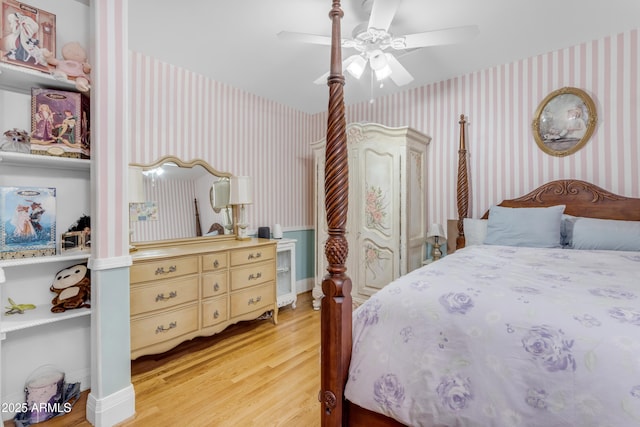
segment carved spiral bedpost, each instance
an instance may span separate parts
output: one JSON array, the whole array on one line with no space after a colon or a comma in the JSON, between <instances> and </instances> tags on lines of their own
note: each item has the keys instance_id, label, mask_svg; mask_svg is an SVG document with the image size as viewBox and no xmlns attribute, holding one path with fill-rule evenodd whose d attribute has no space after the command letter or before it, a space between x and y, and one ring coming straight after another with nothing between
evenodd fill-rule
<instances>
[{"instance_id":1,"label":"carved spiral bedpost","mask_svg":"<svg viewBox=\"0 0 640 427\"><path fill-rule=\"evenodd\" d=\"M456 240L456 248L463 248L465 245L465 239L463 225L463 219L468 216L469 193L468 184L467 159L465 128L466 121L464 114L461 114L459 122L460 128L460 138L458 154L457 193L458 222L457 226L458 230L458 236Z\"/></svg>"},{"instance_id":2,"label":"carved spiral bedpost","mask_svg":"<svg viewBox=\"0 0 640 427\"><path fill-rule=\"evenodd\" d=\"M322 408L322 426L341 426L343 418L347 416L343 409L343 392L348 373L351 349L351 328L352 322L351 281L346 274L345 265L348 253L348 244L345 236L348 205L348 167L346 125L344 106L344 77L342 73L341 46L341 20L343 13L339 0L332 2L332 8L329 14L332 21L331 65L328 80L329 91L328 122L326 141L325 186L325 205L328 229L328 238L324 248L328 263L327 273L322 282L323 297L321 305L321 387L319 398Z\"/></svg>"}]
</instances>

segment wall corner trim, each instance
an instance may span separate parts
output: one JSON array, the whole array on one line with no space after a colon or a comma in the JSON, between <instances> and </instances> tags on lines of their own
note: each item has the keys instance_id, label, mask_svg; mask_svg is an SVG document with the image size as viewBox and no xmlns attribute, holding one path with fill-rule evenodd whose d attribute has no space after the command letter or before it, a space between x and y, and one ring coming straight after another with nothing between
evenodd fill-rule
<instances>
[{"instance_id":1,"label":"wall corner trim","mask_svg":"<svg viewBox=\"0 0 640 427\"><path fill-rule=\"evenodd\" d=\"M108 426L112 426L135 415L135 393L132 383L123 389L101 399L96 398L93 393L90 393L87 399L86 412L87 420L93 425L97 427Z\"/></svg>"},{"instance_id":2,"label":"wall corner trim","mask_svg":"<svg viewBox=\"0 0 640 427\"><path fill-rule=\"evenodd\" d=\"M89 259L88 267L92 270L106 270L119 268L126 267L130 267L132 264L132 258L129 254L124 256L107 258L96 259L92 258Z\"/></svg>"}]
</instances>

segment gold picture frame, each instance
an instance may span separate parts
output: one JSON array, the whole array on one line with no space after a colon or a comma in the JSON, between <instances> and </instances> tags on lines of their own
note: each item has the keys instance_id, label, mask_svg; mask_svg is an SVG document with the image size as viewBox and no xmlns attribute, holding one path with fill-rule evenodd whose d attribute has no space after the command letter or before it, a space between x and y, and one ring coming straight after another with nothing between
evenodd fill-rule
<instances>
[{"instance_id":1,"label":"gold picture frame","mask_svg":"<svg viewBox=\"0 0 640 427\"><path fill-rule=\"evenodd\" d=\"M584 146L593 134L597 123L597 114L595 104L589 95L583 90L572 87L564 87L551 93L541 102L536 111L532 124L532 128L535 140L542 151L554 156L566 156L574 153Z\"/></svg>"}]
</instances>

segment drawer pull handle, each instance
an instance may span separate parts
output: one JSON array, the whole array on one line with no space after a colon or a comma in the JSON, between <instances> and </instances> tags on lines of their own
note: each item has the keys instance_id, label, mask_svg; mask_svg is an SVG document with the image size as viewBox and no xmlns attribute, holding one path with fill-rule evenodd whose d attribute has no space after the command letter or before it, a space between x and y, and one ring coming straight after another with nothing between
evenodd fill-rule
<instances>
[{"instance_id":1,"label":"drawer pull handle","mask_svg":"<svg viewBox=\"0 0 640 427\"><path fill-rule=\"evenodd\" d=\"M216 260L218 259L214 260L213 265L214 268L218 268L220 264L218 260Z\"/></svg>"},{"instance_id":2,"label":"drawer pull handle","mask_svg":"<svg viewBox=\"0 0 640 427\"><path fill-rule=\"evenodd\" d=\"M160 267L155 271L155 275L167 274L172 273L177 271L177 267L175 265L168 267L168 271L166 271L165 272L164 267Z\"/></svg>"},{"instance_id":3,"label":"drawer pull handle","mask_svg":"<svg viewBox=\"0 0 640 427\"><path fill-rule=\"evenodd\" d=\"M213 290L217 292L220 288L219 284L216 282L213 287Z\"/></svg>"},{"instance_id":4,"label":"drawer pull handle","mask_svg":"<svg viewBox=\"0 0 640 427\"><path fill-rule=\"evenodd\" d=\"M164 296L164 293L161 293L156 296L156 302L161 301L165 301L177 297L177 291L172 291L168 294L170 295L167 297Z\"/></svg>"},{"instance_id":5,"label":"drawer pull handle","mask_svg":"<svg viewBox=\"0 0 640 427\"><path fill-rule=\"evenodd\" d=\"M166 332L172 329L177 327L177 321L175 321L170 323L168 328L166 328L162 325L161 325L157 327L155 332L156 334Z\"/></svg>"},{"instance_id":6,"label":"drawer pull handle","mask_svg":"<svg viewBox=\"0 0 640 427\"><path fill-rule=\"evenodd\" d=\"M248 260L260 258L261 256L261 252L257 252L256 254L252 253L248 255Z\"/></svg>"},{"instance_id":7,"label":"drawer pull handle","mask_svg":"<svg viewBox=\"0 0 640 427\"><path fill-rule=\"evenodd\" d=\"M216 319L220 316L219 312L220 311L216 310L213 315L213 318Z\"/></svg>"},{"instance_id":8,"label":"drawer pull handle","mask_svg":"<svg viewBox=\"0 0 640 427\"><path fill-rule=\"evenodd\" d=\"M248 305L256 304L260 302L262 298L263 297L259 296L256 299L252 298L248 301Z\"/></svg>"},{"instance_id":9,"label":"drawer pull handle","mask_svg":"<svg viewBox=\"0 0 640 427\"><path fill-rule=\"evenodd\" d=\"M249 275L248 280L255 280L259 279L262 275L261 272L256 273L258 274L253 274Z\"/></svg>"}]
</instances>

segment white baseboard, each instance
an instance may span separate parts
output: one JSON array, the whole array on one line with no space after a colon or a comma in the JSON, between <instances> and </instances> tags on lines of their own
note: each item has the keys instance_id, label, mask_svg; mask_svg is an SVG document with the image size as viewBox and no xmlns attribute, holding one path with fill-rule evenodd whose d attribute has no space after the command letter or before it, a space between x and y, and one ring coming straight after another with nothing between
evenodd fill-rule
<instances>
[{"instance_id":1,"label":"white baseboard","mask_svg":"<svg viewBox=\"0 0 640 427\"><path fill-rule=\"evenodd\" d=\"M296 290L297 294L299 294L307 292L312 290L314 286L314 278L313 277L300 280L296 282Z\"/></svg>"},{"instance_id":2,"label":"white baseboard","mask_svg":"<svg viewBox=\"0 0 640 427\"><path fill-rule=\"evenodd\" d=\"M93 425L97 427L109 427L121 422L135 415L135 392L132 384L117 392L98 400L91 392L87 398L86 413L87 420Z\"/></svg>"}]
</instances>

